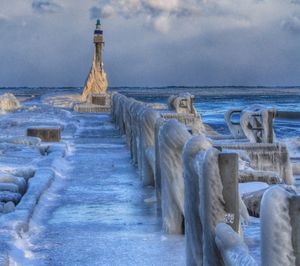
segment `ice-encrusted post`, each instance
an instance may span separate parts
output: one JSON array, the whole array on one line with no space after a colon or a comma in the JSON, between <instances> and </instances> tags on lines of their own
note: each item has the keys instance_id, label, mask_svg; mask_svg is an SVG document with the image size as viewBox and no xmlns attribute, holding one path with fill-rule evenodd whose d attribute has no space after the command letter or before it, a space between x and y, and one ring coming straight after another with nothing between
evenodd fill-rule
<instances>
[{"instance_id":1,"label":"ice-encrusted post","mask_svg":"<svg viewBox=\"0 0 300 266\"><path fill-rule=\"evenodd\" d=\"M184 148L183 156L184 172L184 192L185 196L184 201L185 225L185 232L186 254L186 265L202 265L203 261L202 224L200 219L199 206L199 177L198 173L195 169L194 165L194 161L196 156L199 152L204 151L211 147L212 145L204 135L200 135L192 138L187 142Z\"/></svg>"},{"instance_id":2,"label":"ice-encrusted post","mask_svg":"<svg viewBox=\"0 0 300 266\"><path fill-rule=\"evenodd\" d=\"M141 165L140 163L141 161L141 145L140 141L141 129L141 122L140 124L141 115L145 108L145 105L140 102L136 101L130 106L132 133L132 155L133 163L138 166L139 170Z\"/></svg>"},{"instance_id":3,"label":"ice-encrusted post","mask_svg":"<svg viewBox=\"0 0 300 266\"><path fill-rule=\"evenodd\" d=\"M159 133L160 129L166 121L162 118L160 118L156 120L155 129L155 159L155 180L156 196L159 207L162 207L160 206L161 200L161 161L159 145Z\"/></svg>"},{"instance_id":4,"label":"ice-encrusted post","mask_svg":"<svg viewBox=\"0 0 300 266\"><path fill-rule=\"evenodd\" d=\"M234 153L221 153L219 156L219 167L220 175L222 180L223 188L223 196L225 203L225 210L227 214L225 221L227 223L237 232L239 231L239 204L238 181L238 154Z\"/></svg>"},{"instance_id":5,"label":"ice-encrusted post","mask_svg":"<svg viewBox=\"0 0 300 266\"><path fill-rule=\"evenodd\" d=\"M171 119L162 126L159 135L159 144L161 164L161 200L163 224L164 228L168 233L175 234L179 234L183 233L184 201L184 187L182 155L183 148L186 142L192 137L185 126L174 119Z\"/></svg>"},{"instance_id":6,"label":"ice-encrusted post","mask_svg":"<svg viewBox=\"0 0 300 266\"><path fill-rule=\"evenodd\" d=\"M294 266L299 265L299 251L300 235L299 233L300 197L291 187L277 185L266 191L262 199L260 212L261 218L261 251L262 265L270 265L274 266L287 265Z\"/></svg>"},{"instance_id":7,"label":"ice-encrusted post","mask_svg":"<svg viewBox=\"0 0 300 266\"><path fill-rule=\"evenodd\" d=\"M155 185L155 177L154 179L155 171L155 128L156 120L160 117L159 113L152 109L146 108L142 114L140 119L141 123L140 127L141 131L140 139L141 145L141 177L144 185Z\"/></svg>"},{"instance_id":8,"label":"ice-encrusted post","mask_svg":"<svg viewBox=\"0 0 300 266\"><path fill-rule=\"evenodd\" d=\"M232 191L238 188L234 180L232 184L227 185L223 183L229 181L232 173L233 178L237 178L237 156L233 155L227 155L212 147L206 151L202 151L198 153L195 159L194 166L199 176L199 211L203 234L203 265L220 265L222 261L221 257L215 242L215 229L218 223L222 223L235 224L235 220L236 218L237 228L239 228L239 210L237 200L239 202L238 191ZM234 160L226 167L230 166L230 169L225 170L225 162L228 160ZM230 192L225 190L229 188L232 189ZM233 203L233 207L229 205ZM228 209L231 213L228 213Z\"/></svg>"}]
</instances>

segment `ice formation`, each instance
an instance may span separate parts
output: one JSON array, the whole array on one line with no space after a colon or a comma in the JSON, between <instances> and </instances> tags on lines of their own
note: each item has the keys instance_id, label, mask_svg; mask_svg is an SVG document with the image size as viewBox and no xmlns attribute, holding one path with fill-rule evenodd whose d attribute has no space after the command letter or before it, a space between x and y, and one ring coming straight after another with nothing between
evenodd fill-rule
<instances>
[{"instance_id":1,"label":"ice formation","mask_svg":"<svg viewBox=\"0 0 300 266\"><path fill-rule=\"evenodd\" d=\"M200 200L199 211L202 225L203 235L203 265L218 265L221 263L217 248L215 244L215 228L218 223L223 222L227 214L225 210L225 203L222 192L223 191L223 187L219 171L218 163L219 151L213 148L211 148L206 152L199 153L196 158L196 166L199 177L199 202Z\"/></svg>"},{"instance_id":2,"label":"ice formation","mask_svg":"<svg viewBox=\"0 0 300 266\"><path fill-rule=\"evenodd\" d=\"M215 230L216 238L216 243L222 255L223 260L225 265L230 266L256 266L258 265L254 259L249 253L249 249L242 239L240 237L228 224L221 223L216 226L216 232ZM192 265L191 263L187 265Z\"/></svg>"},{"instance_id":3,"label":"ice formation","mask_svg":"<svg viewBox=\"0 0 300 266\"><path fill-rule=\"evenodd\" d=\"M298 247L293 247L293 239L295 233L298 239L299 235L298 233L299 224L292 224L293 216L299 216L299 206L296 212L291 212L291 200L297 195L294 191L285 189L284 187L276 186L271 188L264 194L261 205L261 249L262 265L269 265L276 266L287 265L294 266L299 265L299 259L295 255L299 256Z\"/></svg>"},{"instance_id":4,"label":"ice formation","mask_svg":"<svg viewBox=\"0 0 300 266\"><path fill-rule=\"evenodd\" d=\"M274 109L266 109L264 106L255 105L245 109L242 113L240 123L247 138L253 143L273 143L275 140L275 134L273 128L273 119L275 118L276 110Z\"/></svg>"},{"instance_id":5,"label":"ice formation","mask_svg":"<svg viewBox=\"0 0 300 266\"><path fill-rule=\"evenodd\" d=\"M233 109L226 112L225 116L225 120L232 135L236 138L247 138L250 142L255 143L271 143L275 142L275 134L273 128L273 120L276 114L276 110L273 108L269 108L269 109L259 105L254 105L249 107L242 110L240 109ZM232 117L236 114L240 115L239 121L233 122Z\"/></svg>"},{"instance_id":6,"label":"ice formation","mask_svg":"<svg viewBox=\"0 0 300 266\"><path fill-rule=\"evenodd\" d=\"M177 112L175 113L192 114L197 114L197 110L195 108L193 104L194 96L189 93L181 93L178 95L173 95L169 97L168 102L168 106L170 110L174 110Z\"/></svg>"},{"instance_id":7,"label":"ice formation","mask_svg":"<svg viewBox=\"0 0 300 266\"><path fill-rule=\"evenodd\" d=\"M144 185L155 185L155 153L154 149L155 143L155 126L156 120L160 117L158 112L152 109L148 109L146 108L143 113L141 119L141 173L141 177Z\"/></svg>"},{"instance_id":8,"label":"ice formation","mask_svg":"<svg viewBox=\"0 0 300 266\"><path fill-rule=\"evenodd\" d=\"M227 265L256 265L255 261L249 254L249 250L237 234L222 222L232 223L231 219L237 219L240 226L240 215L243 219L248 220L248 211L239 195L235 202L228 200L228 195L224 194L224 188L227 184L223 183L224 172L230 173L220 162L220 158L229 152L235 154L234 158L237 162L237 154L240 155L240 169L233 169L236 173L237 180L241 182L252 182L253 186L258 182L264 182L266 189L270 185L281 183L294 184L291 162L287 148L283 143L273 144L274 136L272 126L275 110L253 107L241 111L241 122L237 125L233 124L232 132L235 138L241 138L235 141L231 136L218 135L214 131L206 130L201 120L197 120L201 125L195 127L196 121L192 105L192 97L188 95L180 95L169 98L169 110L161 109L124 96L119 94L114 94L112 98L113 107L112 112L113 118L121 132L126 135L127 144L130 148L133 161L139 168L140 175L146 185L155 183L157 191L157 200L161 198L163 222L164 227L168 233L186 233L186 245L187 265L218 265L223 262ZM232 213L227 213L228 203L238 206L235 218L231 218ZM263 193L259 194L254 204L259 205ZM263 212L258 209L253 210L253 214ZM226 118L231 120L231 114ZM183 228L183 218L186 224ZM197 136L192 138L191 133ZM236 187L235 193L239 194ZM237 232L241 233L238 227Z\"/></svg>"},{"instance_id":9,"label":"ice formation","mask_svg":"<svg viewBox=\"0 0 300 266\"><path fill-rule=\"evenodd\" d=\"M184 202L184 188L183 169L183 165L181 156L185 143L191 138L191 134L187 130L185 126L176 120L171 119L164 124L161 129L159 135L161 178L161 194L162 210L163 224L166 231L170 233L183 233Z\"/></svg>"},{"instance_id":10,"label":"ice formation","mask_svg":"<svg viewBox=\"0 0 300 266\"><path fill-rule=\"evenodd\" d=\"M249 161L249 166L253 169L259 171L266 171L265 175L269 174L266 172L273 172L277 174L286 184L290 185L294 184L294 180L291 161L290 161L288 149L284 143L273 144L269 144L261 143L263 144L255 143L244 143L242 144L218 144L225 150L230 150L235 151L244 156L244 159ZM252 170L248 168L242 170ZM244 153L240 153L241 150Z\"/></svg>"},{"instance_id":11,"label":"ice formation","mask_svg":"<svg viewBox=\"0 0 300 266\"><path fill-rule=\"evenodd\" d=\"M94 57L92 66L86 82L84 88L83 94L82 95L82 99L84 100L88 100L89 96L93 94L107 93L106 92L108 85L108 84L105 71L104 71L103 67L98 64L96 58L96 54Z\"/></svg>"},{"instance_id":12,"label":"ice formation","mask_svg":"<svg viewBox=\"0 0 300 266\"><path fill-rule=\"evenodd\" d=\"M11 112L16 110L20 108L21 106L19 102L15 96L13 94L9 93L6 93L0 96L0 113Z\"/></svg>"},{"instance_id":13,"label":"ice formation","mask_svg":"<svg viewBox=\"0 0 300 266\"><path fill-rule=\"evenodd\" d=\"M200 218L199 207L199 178L198 173L199 172L195 171L194 162L196 156L199 152L204 151L212 147L212 144L206 137L202 135L191 138L187 143L186 142L183 154L184 174L184 191L185 197L184 201L185 225L185 232L186 254L186 265L202 265L203 260L202 237L203 232Z\"/></svg>"},{"instance_id":14,"label":"ice formation","mask_svg":"<svg viewBox=\"0 0 300 266\"><path fill-rule=\"evenodd\" d=\"M243 130L239 122L232 122L232 117L234 114L238 114L240 115L242 111L241 109L231 109L233 110L228 110L225 114L224 118L230 131L230 132L234 138L238 139L241 138L246 138L246 135L245 135Z\"/></svg>"}]
</instances>

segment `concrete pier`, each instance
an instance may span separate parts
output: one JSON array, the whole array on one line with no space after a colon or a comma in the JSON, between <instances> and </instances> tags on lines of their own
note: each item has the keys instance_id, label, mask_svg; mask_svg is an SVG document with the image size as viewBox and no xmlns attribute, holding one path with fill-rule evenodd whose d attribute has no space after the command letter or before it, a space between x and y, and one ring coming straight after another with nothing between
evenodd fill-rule
<instances>
[{"instance_id":1,"label":"concrete pier","mask_svg":"<svg viewBox=\"0 0 300 266\"><path fill-rule=\"evenodd\" d=\"M40 224L45 229L35 235L34 228L28 232L29 238L28 240L32 246L31 252L36 259L32 265L184 265L185 258L184 251L184 236L168 236L162 233L161 226L161 219L157 211L156 203L149 201L155 194L155 190L151 188L144 188L137 175L135 167L130 164L130 154L123 139L110 121L110 115L86 114L80 114L75 117L80 121L81 127L77 129L74 139L71 143L75 152L66 158L72 168L67 172L61 184L54 184L54 189L50 190L42 199L33 218L33 224ZM49 202L49 198L54 197L55 199ZM55 186L59 187L56 191Z\"/></svg>"},{"instance_id":2,"label":"concrete pier","mask_svg":"<svg viewBox=\"0 0 300 266\"><path fill-rule=\"evenodd\" d=\"M27 113L17 112L9 117L11 127L7 127L7 121L3 121L2 132L8 136L15 134L14 138L2 139L2 168L12 176L0 176L0 206L3 210L0 219L0 230L7 238L0 238L0 265L9 258L16 265L199 265L256 265L261 261L266 265L299 265L299 197L293 187L286 185L293 183L292 166L286 144L238 142L207 129L192 104L192 97L188 94L170 97L169 109L161 105L144 103L117 93L94 96L88 104L96 108L108 108L112 113L86 113L46 106L41 103L33 110L28 103L24 108ZM251 191L249 204L246 199L248 194L240 188L240 182L263 182L272 187L259 195L253 205L251 198L256 193ZM251 225L257 230L257 224L241 224L248 220L251 213L259 213L262 222L261 235L254 248L250 241L258 235L252 232ZM279 258L274 260L278 247L275 236L280 234L285 237L286 250L282 249ZM30 169L13 171L12 163L25 166L32 164ZM40 138L44 141L60 140L60 143L42 143ZM10 197L20 192L20 196L16 201ZM51 129L54 119L58 129ZM16 177L23 176L23 182ZM28 176L28 170L34 172ZM256 251L261 246L261 252Z\"/></svg>"}]
</instances>

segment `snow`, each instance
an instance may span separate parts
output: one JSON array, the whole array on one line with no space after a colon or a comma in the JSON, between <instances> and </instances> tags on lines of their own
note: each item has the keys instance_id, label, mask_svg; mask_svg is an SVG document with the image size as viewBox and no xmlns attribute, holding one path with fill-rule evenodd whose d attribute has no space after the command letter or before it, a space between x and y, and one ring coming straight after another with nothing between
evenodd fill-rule
<instances>
[{"instance_id":1,"label":"snow","mask_svg":"<svg viewBox=\"0 0 300 266\"><path fill-rule=\"evenodd\" d=\"M270 186L266 183L262 182L248 182L246 183L239 183L239 191L241 195L248 193L249 193L257 191L268 188Z\"/></svg>"},{"instance_id":2,"label":"snow","mask_svg":"<svg viewBox=\"0 0 300 266\"><path fill-rule=\"evenodd\" d=\"M111 117L106 114L80 114L71 112L45 105L47 99L43 97L43 103L36 101L34 110L27 101L24 112L6 116L0 117L0 126L6 136L22 139L16 144L5 142L4 151L17 157L10 159L5 159L0 165L0 170L4 173L30 177L27 198L21 201L17 210L10 216L4 216L0 222L14 220L13 227L18 229L18 234L12 236L11 256L10 261L11 265L134 265L185 265L184 236L169 236L164 234L161 229L162 221L158 214L154 188L150 187L144 187L138 178L136 168L130 164L130 155L124 139L120 135L111 122ZM23 141L25 130L28 126L37 126L41 124L46 125L63 126L62 137L62 142L58 144L51 144L39 143L32 145L27 141ZM34 213L20 211L30 209L38 201ZM4 127L6 121L11 121L11 127ZM28 218L33 215L28 228ZM44 155L39 151L44 149Z\"/></svg>"}]
</instances>

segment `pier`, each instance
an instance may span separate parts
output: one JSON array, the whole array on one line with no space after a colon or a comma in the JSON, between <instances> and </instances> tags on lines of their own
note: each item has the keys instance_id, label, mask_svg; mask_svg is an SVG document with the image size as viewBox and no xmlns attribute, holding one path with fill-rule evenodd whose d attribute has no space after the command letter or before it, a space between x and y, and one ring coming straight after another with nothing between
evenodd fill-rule
<instances>
[{"instance_id":1,"label":"pier","mask_svg":"<svg viewBox=\"0 0 300 266\"><path fill-rule=\"evenodd\" d=\"M38 211L33 219L44 229L35 235L34 230L27 233L29 243L35 248L28 250L37 259L33 262L29 260L28 265L32 263L36 265L184 265L184 236L166 236L161 229L161 219L157 210L157 204L153 202L154 192L153 188L143 187L137 175L136 170L130 163L130 155L123 138L111 122L111 115L87 114L79 115L75 116L80 122L80 126L75 133L74 139L68 144L72 146L73 152L64 158L71 169L65 172L60 185L48 191L41 199L37 207Z\"/></svg>"},{"instance_id":2,"label":"pier","mask_svg":"<svg viewBox=\"0 0 300 266\"><path fill-rule=\"evenodd\" d=\"M93 109L77 110L77 97L47 96L41 100L31 99L17 106L23 110L5 114L0 121L3 135L11 137L1 139L2 151L0 185L2 200L0 222L1 242L0 265L18 264L25 265L199 265L203 263L211 265L245 265L257 265L261 263L286 263L286 257L282 255L274 261L276 248L272 234L285 234L290 241L288 248L282 250L282 254L290 253L288 265L297 265L298 256L293 250L299 244L298 231L298 190L293 185L297 176L297 163L291 160L286 146L282 143L274 143L271 120L275 118L271 110L257 109L242 110L241 123L235 122L230 136L220 134L201 121L201 116L194 107L194 97L188 93L171 96L166 104L145 103L118 93L112 93L100 100L86 105L99 105L98 113ZM240 193L244 185L251 187L252 182L259 182L265 186ZM262 117L259 134L254 126L249 127L246 123L260 123L257 117ZM274 222L284 223L288 231L281 231ZM73 108L62 107L63 98L66 107L73 101ZM229 116L227 125L232 128L232 122ZM285 215L291 218L281 220Z\"/></svg>"}]
</instances>

